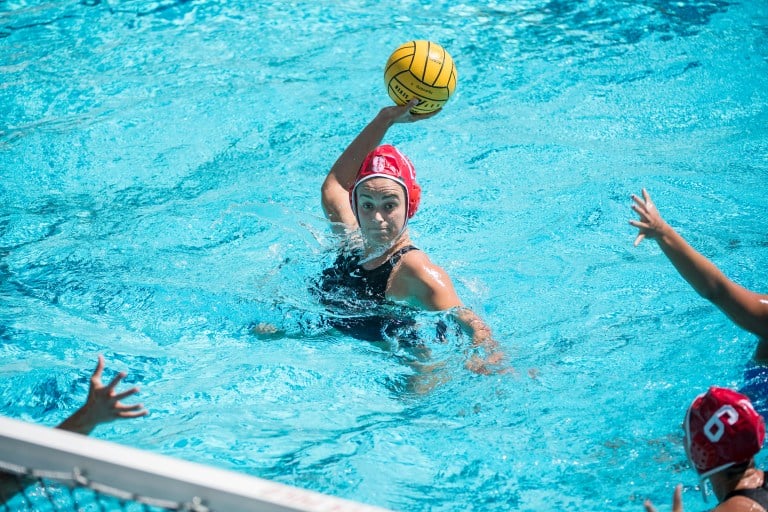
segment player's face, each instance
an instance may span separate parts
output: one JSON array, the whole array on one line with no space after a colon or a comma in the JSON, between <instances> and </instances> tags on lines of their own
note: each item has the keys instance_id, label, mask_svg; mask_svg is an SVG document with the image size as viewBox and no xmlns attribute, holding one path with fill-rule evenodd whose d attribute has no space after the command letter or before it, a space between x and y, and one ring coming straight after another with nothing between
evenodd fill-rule
<instances>
[{"instance_id":1,"label":"player's face","mask_svg":"<svg viewBox=\"0 0 768 512\"><path fill-rule=\"evenodd\" d=\"M372 178L361 184L357 190L357 204L359 221L362 234L367 244L372 245L389 245L399 236L406 221L406 202L404 188L393 180L385 178Z\"/></svg>"}]
</instances>

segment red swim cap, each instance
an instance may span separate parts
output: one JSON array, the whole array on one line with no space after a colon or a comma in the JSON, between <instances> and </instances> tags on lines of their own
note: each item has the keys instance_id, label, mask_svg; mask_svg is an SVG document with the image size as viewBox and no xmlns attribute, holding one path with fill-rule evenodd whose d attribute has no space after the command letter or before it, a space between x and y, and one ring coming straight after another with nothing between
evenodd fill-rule
<instances>
[{"instance_id":1,"label":"red swim cap","mask_svg":"<svg viewBox=\"0 0 768 512\"><path fill-rule=\"evenodd\" d=\"M391 179L404 186L407 206L407 218L410 219L417 211L420 203L421 189L416 180L415 168L410 160L397 149L390 145L380 145L367 155L356 176L354 185L350 190L350 202L353 211L357 217L357 207L356 190L361 183L371 178L382 177Z\"/></svg>"},{"instance_id":2,"label":"red swim cap","mask_svg":"<svg viewBox=\"0 0 768 512\"><path fill-rule=\"evenodd\" d=\"M687 454L702 479L707 478L713 474L734 465L748 462L762 447L765 435L764 419L758 414L746 396L727 388L711 387L706 393L696 397L687 412L684 425L686 437L685 441Z\"/></svg>"}]
</instances>

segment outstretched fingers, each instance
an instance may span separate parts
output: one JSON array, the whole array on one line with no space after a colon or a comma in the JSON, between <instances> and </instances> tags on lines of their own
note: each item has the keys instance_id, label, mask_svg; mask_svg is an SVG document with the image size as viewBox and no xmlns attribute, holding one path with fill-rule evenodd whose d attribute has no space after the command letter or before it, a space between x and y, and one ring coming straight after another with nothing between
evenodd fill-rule
<instances>
[{"instance_id":1,"label":"outstretched fingers","mask_svg":"<svg viewBox=\"0 0 768 512\"><path fill-rule=\"evenodd\" d=\"M630 198L635 203L631 205L631 209L639 216L639 220L630 220L629 223L640 230L633 243L635 247L641 243L653 229L654 215L655 206L652 201L646 189L642 187L642 199L633 193Z\"/></svg>"},{"instance_id":2,"label":"outstretched fingers","mask_svg":"<svg viewBox=\"0 0 768 512\"><path fill-rule=\"evenodd\" d=\"M640 205L636 204L631 205L631 209L635 212L642 217L646 216L648 212L644 205L641 203L639 204ZM636 196L633 196L633 199L637 199Z\"/></svg>"},{"instance_id":3,"label":"outstretched fingers","mask_svg":"<svg viewBox=\"0 0 768 512\"><path fill-rule=\"evenodd\" d=\"M646 230L650 229L650 224L648 223L647 212L642 208L637 205L632 205L632 209L640 216L640 220L630 220L629 224L639 229L640 230L633 244L635 247L639 245L646 236ZM640 199L633 195L632 198L639 204Z\"/></svg>"},{"instance_id":4,"label":"outstretched fingers","mask_svg":"<svg viewBox=\"0 0 768 512\"><path fill-rule=\"evenodd\" d=\"M672 512L683 512L682 493L682 484L678 484L675 488L673 496L673 503Z\"/></svg>"},{"instance_id":5,"label":"outstretched fingers","mask_svg":"<svg viewBox=\"0 0 768 512\"><path fill-rule=\"evenodd\" d=\"M99 354L97 365L91 377L88 397L85 404L69 419L62 423L61 428L87 434L91 432L97 425L123 418L133 418L147 415L148 413L143 404L122 404L122 400L139 392L139 388L135 386L123 391L117 391L117 387L126 376L126 372L119 372L105 386L102 382L105 365L103 356Z\"/></svg>"},{"instance_id":6,"label":"outstretched fingers","mask_svg":"<svg viewBox=\"0 0 768 512\"><path fill-rule=\"evenodd\" d=\"M148 411L144 407L142 403L127 405L117 403L113 408L116 417L127 419L132 418L141 417L147 415Z\"/></svg>"},{"instance_id":7,"label":"outstretched fingers","mask_svg":"<svg viewBox=\"0 0 768 512\"><path fill-rule=\"evenodd\" d=\"M409 123L430 118L438 114L442 110L440 109L427 113L413 113L412 109L416 107L421 101L417 98L413 98L403 105L392 107L397 113L395 120L396 123Z\"/></svg>"},{"instance_id":8,"label":"outstretched fingers","mask_svg":"<svg viewBox=\"0 0 768 512\"><path fill-rule=\"evenodd\" d=\"M682 491L682 484L678 484L675 488L673 495L672 506L672 512L683 512ZM655 508L650 500L646 500L644 503L644 507L647 512L657 512L656 508Z\"/></svg>"},{"instance_id":9,"label":"outstretched fingers","mask_svg":"<svg viewBox=\"0 0 768 512\"><path fill-rule=\"evenodd\" d=\"M133 388L123 391L112 396L113 400L118 401L133 395L139 392L139 388L137 387L133 387Z\"/></svg>"},{"instance_id":10,"label":"outstretched fingers","mask_svg":"<svg viewBox=\"0 0 768 512\"><path fill-rule=\"evenodd\" d=\"M642 193L645 203L650 207L654 207L654 205L651 199L649 194L645 188L642 188Z\"/></svg>"},{"instance_id":11,"label":"outstretched fingers","mask_svg":"<svg viewBox=\"0 0 768 512\"><path fill-rule=\"evenodd\" d=\"M641 192L642 196L641 200L637 195L633 194L631 196L634 202L640 207L644 209L651 209L656 208L649 194L645 188L642 188Z\"/></svg>"},{"instance_id":12,"label":"outstretched fingers","mask_svg":"<svg viewBox=\"0 0 768 512\"><path fill-rule=\"evenodd\" d=\"M104 360L103 355L99 354L97 360L97 365L92 375L91 380L92 382L100 384L104 368Z\"/></svg>"},{"instance_id":13,"label":"outstretched fingers","mask_svg":"<svg viewBox=\"0 0 768 512\"><path fill-rule=\"evenodd\" d=\"M129 389L116 393L115 388L122 380L126 376L126 372L119 372L105 389L109 398L110 408L113 417L118 418L132 418L145 416L148 412L141 403L135 404L124 404L120 402L122 400L136 394L141 390L135 386Z\"/></svg>"},{"instance_id":14,"label":"outstretched fingers","mask_svg":"<svg viewBox=\"0 0 768 512\"><path fill-rule=\"evenodd\" d=\"M116 387L122 380L127 374L124 372L119 372L106 387L107 390L111 393L113 392Z\"/></svg>"},{"instance_id":15,"label":"outstretched fingers","mask_svg":"<svg viewBox=\"0 0 768 512\"><path fill-rule=\"evenodd\" d=\"M633 194L632 198L635 203L631 205L631 209L638 214L642 218L647 218L649 211L649 206L636 196Z\"/></svg>"}]
</instances>

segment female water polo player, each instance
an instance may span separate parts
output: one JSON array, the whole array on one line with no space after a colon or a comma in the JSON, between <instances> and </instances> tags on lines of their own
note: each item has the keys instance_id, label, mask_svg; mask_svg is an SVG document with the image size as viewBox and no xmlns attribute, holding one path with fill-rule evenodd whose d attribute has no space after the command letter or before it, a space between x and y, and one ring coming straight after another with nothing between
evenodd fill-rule
<instances>
[{"instance_id":1,"label":"female water polo player","mask_svg":"<svg viewBox=\"0 0 768 512\"><path fill-rule=\"evenodd\" d=\"M360 313L370 310L369 306L398 304L430 311L450 310L466 332L472 336L473 346L485 348L485 360L474 359L467 364L475 371L485 372L488 364L499 363L502 357L488 327L474 312L463 306L448 275L412 244L407 227L408 220L415 214L419 206L421 192L412 163L395 146L379 145L389 128L395 124L412 122L430 117L435 114L416 115L409 112L418 102L413 99L408 105L384 107L357 136L337 159L322 185L322 207L327 218L331 221L334 232L344 237L345 242L334 265L323 273L320 286L326 297L332 294L336 304L342 303ZM374 315L364 315L355 320L348 317L336 322L336 327L363 334L357 337L383 336L382 330L402 328L407 322L407 316L396 313L382 324Z\"/></svg>"},{"instance_id":2,"label":"female water polo player","mask_svg":"<svg viewBox=\"0 0 768 512\"><path fill-rule=\"evenodd\" d=\"M747 397L731 389L720 387L711 387L707 392L696 397L689 407L683 422L685 453L699 476L702 491L706 500L706 481L708 480L719 504L712 512L766 512L768 508L768 485L765 472L755 466L755 456L762 448L765 435L764 419L757 413ZM672 512L683 512L681 486L677 485L673 497ZM645 501L646 512L656 512L655 506L649 501Z\"/></svg>"}]
</instances>

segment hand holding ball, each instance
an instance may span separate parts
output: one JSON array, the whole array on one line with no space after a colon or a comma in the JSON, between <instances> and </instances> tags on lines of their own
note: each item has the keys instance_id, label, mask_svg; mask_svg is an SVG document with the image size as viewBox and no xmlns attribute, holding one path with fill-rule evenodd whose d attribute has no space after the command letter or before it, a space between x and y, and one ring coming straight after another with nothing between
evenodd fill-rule
<instances>
[{"instance_id":1,"label":"hand holding ball","mask_svg":"<svg viewBox=\"0 0 768 512\"><path fill-rule=\"evenodd\" d=\"M411 99L416 98L420 100L419 104L410 111L415 114L426 114L442 108L456 88L457 78L455 66L452 58L444 48L434 42L422 40L414 40L406 43L397 48L388 59L385 69L385 83L390 97L399 105L406 105Z\"/></svg>"}]
</instances>

